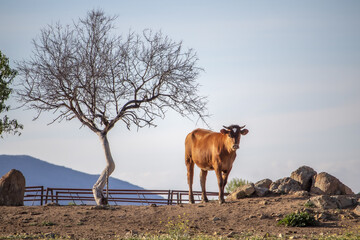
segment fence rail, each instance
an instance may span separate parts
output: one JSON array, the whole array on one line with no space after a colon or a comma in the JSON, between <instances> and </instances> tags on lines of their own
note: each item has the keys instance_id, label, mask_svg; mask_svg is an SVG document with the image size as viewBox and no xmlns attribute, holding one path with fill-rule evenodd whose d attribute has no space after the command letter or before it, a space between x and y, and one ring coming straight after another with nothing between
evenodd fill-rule
<instances>
[{"instance_id":1,"label":"fence rail","mask_svg":"<svg viewBox=\"0 0 360 240\"><path fill-rule=\"evenodd\" d=\"M118 205L130 204L147 205L153 204L164 205L180 204L189 202L188 191L180 190L149 190L109 189L108 194L108 200L109 204ZM52 202L63 204L90 205L94 205L95 203L93 196L92 189L72 188L48 188L46 189L42 186L33 186L29 187L26 187L24 198L24 202L30 202L30 205L43 205ZM201 201L201 191L194 191L194 197L196 202ZM218 192L207 192L207 196L216 199L218 198ZM106 193L104 190L104 194L106 197Z\"/></svg>"}]
</instances>

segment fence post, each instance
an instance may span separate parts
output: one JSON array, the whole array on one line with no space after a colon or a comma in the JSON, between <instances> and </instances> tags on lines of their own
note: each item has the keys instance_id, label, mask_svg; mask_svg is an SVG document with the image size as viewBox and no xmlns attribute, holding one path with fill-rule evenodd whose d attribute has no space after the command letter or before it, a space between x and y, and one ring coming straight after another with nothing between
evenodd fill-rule
<instances>
[{"instance_id":1,"label":"fence post","mask_svg":"<svg viewBox=\"0 0 360 240\"><path fill-rule=\"evenodd\" d=\"M43 198L44 192L44 188L45 187L41 186L41 207L43 204Z\"/></svg>"},{"instance_id":2,"label":"fence post","mask_svg":"<svg viewBox=\"0 0 360 240\"><path fill-rule=\"evenodd\" d=\"M171 205L171 198L172 190L169 190L168 192L168 196L167 205Z\"/></svg>"},{"instance_id":3,"label":"fence post","mask_svg":"<svg viewBox=\"0 0 360 240\"><path fill-rule=\"evenodd\" d=\"M49 188L47 188L46 191L46 195L45 204L47 204L48 200Z\"/></svg>"}]
</instances>

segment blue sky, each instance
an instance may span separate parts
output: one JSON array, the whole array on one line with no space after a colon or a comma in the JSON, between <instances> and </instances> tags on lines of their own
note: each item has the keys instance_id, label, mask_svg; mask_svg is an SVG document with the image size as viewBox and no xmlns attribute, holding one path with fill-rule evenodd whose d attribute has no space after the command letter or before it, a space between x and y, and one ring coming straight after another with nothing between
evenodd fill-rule
<instances>
[{"instance_id":1,"label":"blue sky","mask_svg":"<svg viewBox=\"0 0 360 240\"><path fill-rule=\"evenodd\" d=\"M130 29L139 32L147 28L161 31L176 41L183 41L185 47L196 49L199 59L199 65L205 69L198 80L201 85L200 93L209 97L208 109L212 115L208 122L212 129L217 131L225 124L246 124L251 133L243 137L230 178L235 177L256 181L266 178L274 180L287 176L299 166L309 165L319 172L325 171L337 177L356 192L360 192L360 65L360 1L206 1L38 1L0 0L0 50L9 57L11 62L31 57L32 41L46 25L55 23L70 24L94 8L101 8L109 15L118 15L116 23L118 34L127 33ZM150 189L187 189L184 155L184 140L186 135L195 128L205 126L180 117L176 113L169 111L165 119L156 121L159 127L128 131L121 122L109 134L109 139L115 161L117 165L113 176ZM53 113L44 114L38 121L31 121L36 112L17 109L11 112L11 116L18 119L26 127L20 137L8 136L1 140L0 153L9 154L27 154L49 162L93 174L100 174L105 165L104 155L97 136L76 121L47 125L52 119ZM207 184L209 190L217 191L215 173L210 173ZM194 188L199 190L198 169L195 174ZM20 105L12 99L8 102L14 107Z\"/></svg>"}]
</instances>

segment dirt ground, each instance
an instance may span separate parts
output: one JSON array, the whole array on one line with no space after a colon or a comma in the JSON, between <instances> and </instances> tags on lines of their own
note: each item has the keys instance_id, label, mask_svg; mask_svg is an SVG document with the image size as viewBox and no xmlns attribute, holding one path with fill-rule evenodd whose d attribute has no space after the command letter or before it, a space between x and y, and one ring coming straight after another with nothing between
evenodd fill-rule
<instances>
[{"instance_id":1,"label":"dirt ground","mask_svg":"<svg viewBox=\"0 0 360 240\"><path fill-rule=\"evenodd\" d=\"M340 234L350 230L359 229L360 218L354 214L352 209L323 210L316 208L309 208L315 216L320 217L318 226L310 227L292 227L278 226L277 221L292 212L304 210L307 199L290 195L258 198L247 198L220 205L216 202L164 206L112 206L108 209L94 209L94 206L44 206L0 207L0 238L19 236L39 236L76 239L116 239L145 234L164 234L169 232L169 227L174 226L185 227L189 230L189 234L203 234L222 237L251 236L274 236L293 239L299 239L305 236L322 236L335 233Z\"/></svg>"}]
</instances>

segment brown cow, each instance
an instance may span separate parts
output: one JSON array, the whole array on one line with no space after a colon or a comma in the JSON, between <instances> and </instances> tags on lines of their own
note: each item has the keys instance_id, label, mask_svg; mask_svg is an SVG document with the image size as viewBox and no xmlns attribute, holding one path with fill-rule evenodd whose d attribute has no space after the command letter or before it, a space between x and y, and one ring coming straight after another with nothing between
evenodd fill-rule
<instances>
[{"instance_id":1,"label":"brown cow","mask_svg":"<svg viewBox=\"0 0 360 240\"><path fill-rule=\"evenodd\" d=\"M187 168L187 176L189 187L189 199L190 203L194 203L194 199L192 190L194 167L194 163L201 169L200 178L202 193L202 202L208 202L205 186L207 171L211 170L215 170L218 182L219 190L219 204L224 203L224 189L236 155L236 151L239 147L241 135L245 135L249 132L247 129L243 129L245 126L232 125L221 129L220 133L202 129L197 129L188 134L185 141L185 161Z\"/></svg>"}]
</instances>

